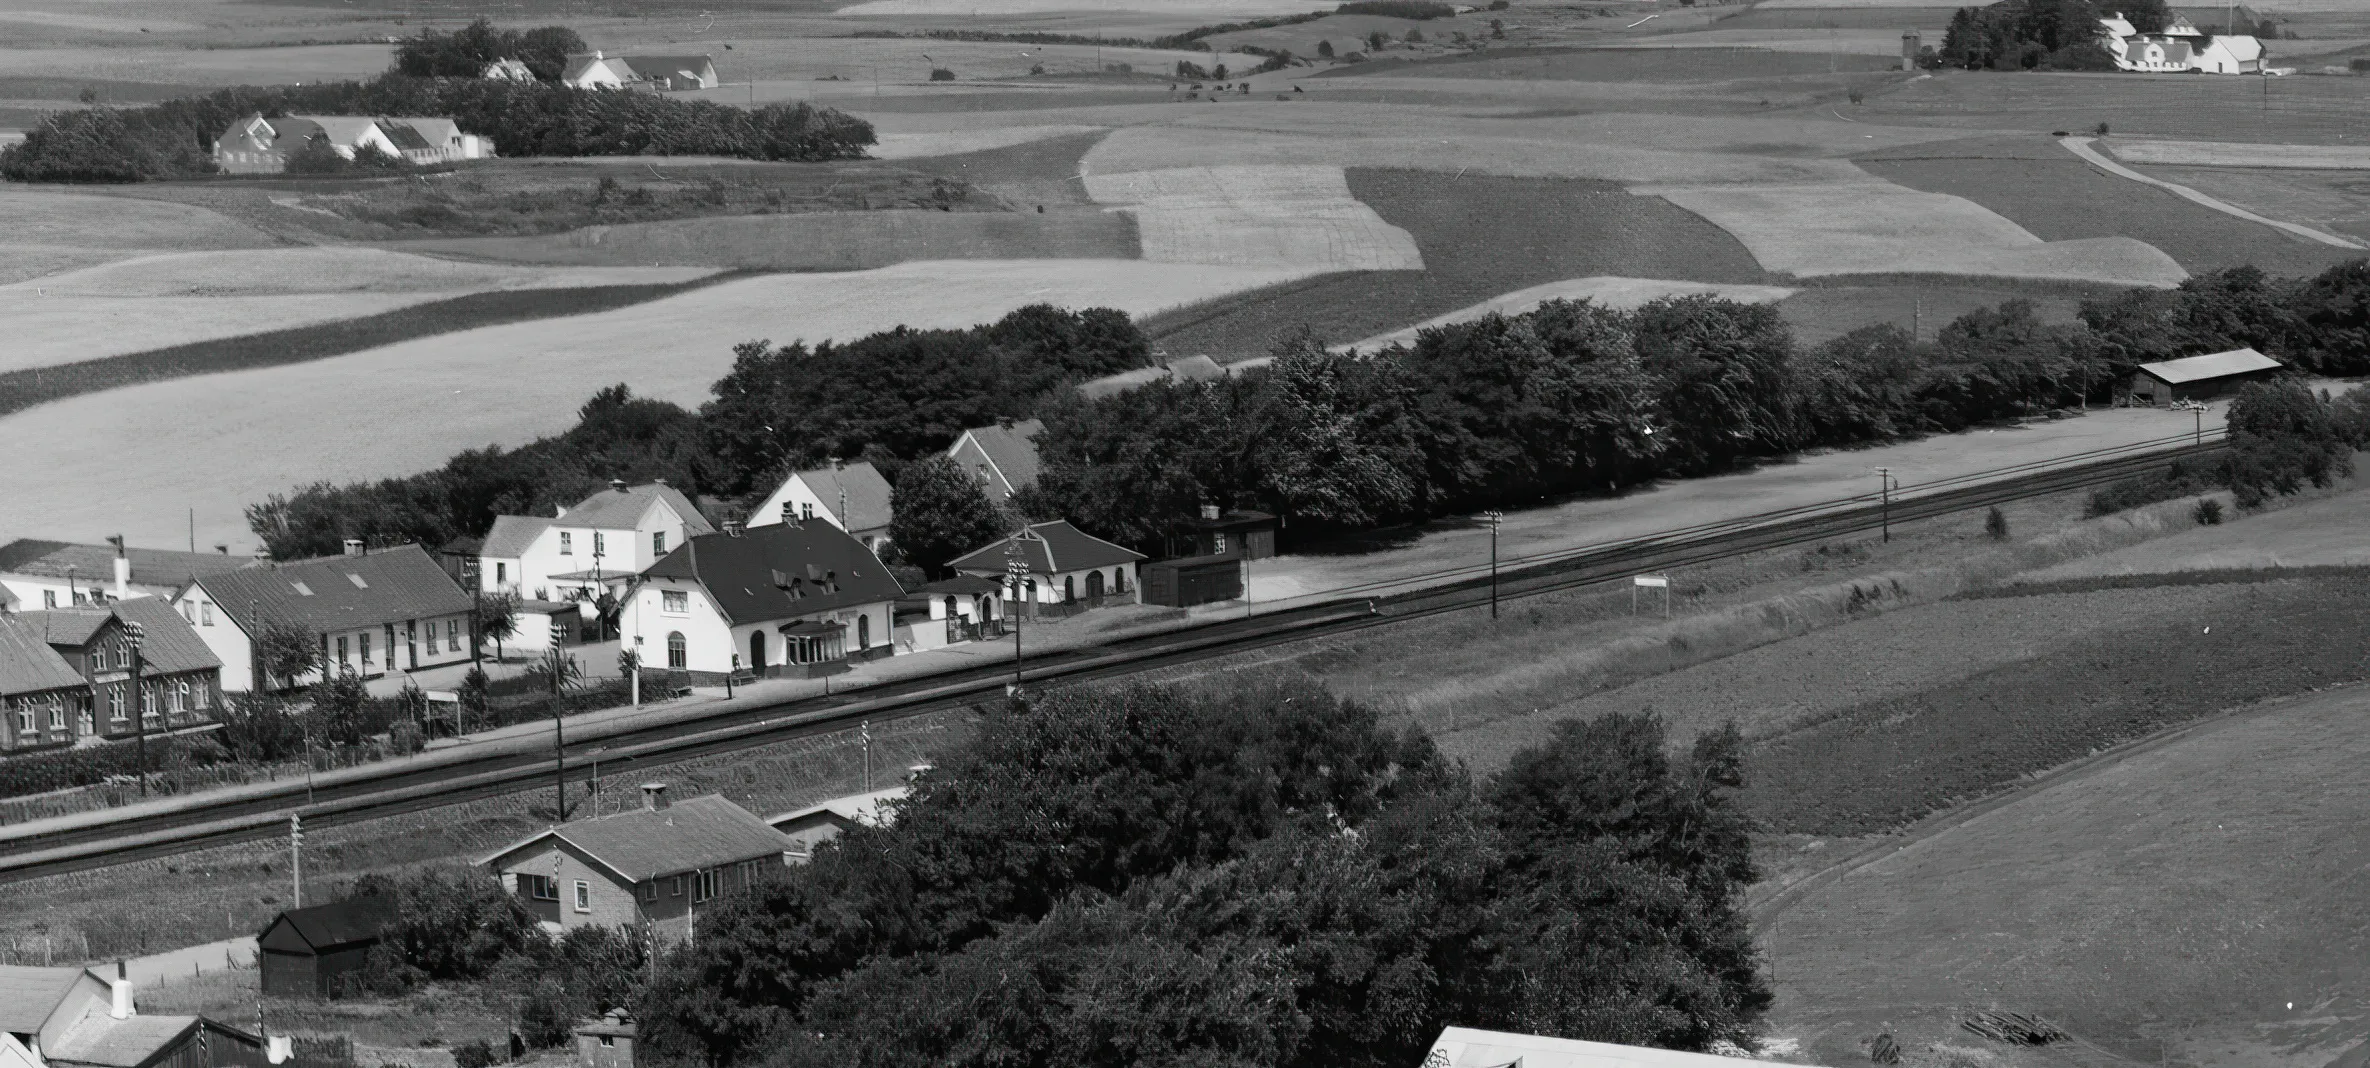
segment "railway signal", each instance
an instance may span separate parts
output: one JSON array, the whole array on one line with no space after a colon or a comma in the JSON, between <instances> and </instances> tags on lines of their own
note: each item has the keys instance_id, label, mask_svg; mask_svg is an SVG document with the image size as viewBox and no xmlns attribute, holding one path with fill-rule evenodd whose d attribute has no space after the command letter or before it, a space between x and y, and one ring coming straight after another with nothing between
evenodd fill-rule
<instances>
[{"instance_id":1,"label":"railway signal","mask_svg":"<svg viewBox=\"0 0 2370 1068\"><path fill-rule=\"evenodd\" d=\"M1490 613L1493 620L1499 618L1498 553L1499 530L1503 516L1501 511L1492 510L1484 513L1482 518L1487 522L1490 532L1491 557L1490 570Z\"/></svg>"},{"instance_id":2,"label":"railway signal","mask_svg":"<svg viewBox=\"0 0 2370 1068\"><path fill-rule=\"evenodd\" d=\"M289 844L291 860L292 886L292 907L302 907L301 850L303 838L300 815L292 814L289 819Z\"/></svg>"}]
</instances>

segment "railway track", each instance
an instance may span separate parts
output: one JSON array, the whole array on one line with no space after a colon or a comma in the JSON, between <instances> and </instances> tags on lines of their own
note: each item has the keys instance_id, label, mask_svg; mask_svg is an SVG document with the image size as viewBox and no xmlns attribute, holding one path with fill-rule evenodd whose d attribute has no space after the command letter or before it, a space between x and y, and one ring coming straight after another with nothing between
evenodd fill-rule
<instances>
[{"instance_id":1,"label":"railway track","mask_svg":"<svg viewBox=\"0 0 2370 1068\"><path fill-rule=\"evenodd\" d=\"M545 787L554 782L552 745L532 736L487 744L481 752L450 748L424 759L369 766L372 773L311 784L298 780L162 809L117 812L74 824L0 830L0 883L82 871L279 835L292 814L316 829ZM1913 495L1886 501L1873 494L1667 531L1649 537L1501 560L1494 582L1499 599L1538 595L1866 531L1889 521L1904 522L2102 484L2217 450L2221 443L2182 436L1921 485ZM596 769L615 774L838 730L862 720L887 721L957 708L999 695L1014 676L1010 662L892 683L833 697L771 702L742 699L698 719L648 723L619 722L572 729L564 748L565 782L587 782ZM1093 681L1202 661L1285 642L1337 635L1488 604L1493 580L1485 564L1329 592L1314 603L1081 649L1029 656L1020 667L1027 683Z\"/></svg>"}]
</instances>

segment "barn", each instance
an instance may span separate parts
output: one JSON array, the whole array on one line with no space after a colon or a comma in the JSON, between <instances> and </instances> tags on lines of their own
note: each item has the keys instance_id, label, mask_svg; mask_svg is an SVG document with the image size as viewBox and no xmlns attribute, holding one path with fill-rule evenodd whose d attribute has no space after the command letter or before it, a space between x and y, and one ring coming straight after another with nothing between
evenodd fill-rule
<instances>
[{"instance_id":1,"label":"barn","mask_svg":"<svg viewBox=\"0 0 2370 1068\"><path fill-rule=\"evenodd\" d=\"M2287 369L2283 363L2250 347L2218 353L2140 365L2131 376L2126 395L2136 403L2161 405L2184 400L2203 400L2225 395L2245 384L2274 377Z\"/></svg>"},{"instance_id":2,"label":"barn","mask_svg":"<svg viewBox=\"0 0 2370 1068\"><path fill-rule=\"evenodd\" d=\"M337 977L362 970L368 950L379 941L381 928L394 917L390 903L378 899L362 898L283 911L258 937L262 992L269 994L302 997L326 997L332 994Z\"/></svg>"}]
</instances>

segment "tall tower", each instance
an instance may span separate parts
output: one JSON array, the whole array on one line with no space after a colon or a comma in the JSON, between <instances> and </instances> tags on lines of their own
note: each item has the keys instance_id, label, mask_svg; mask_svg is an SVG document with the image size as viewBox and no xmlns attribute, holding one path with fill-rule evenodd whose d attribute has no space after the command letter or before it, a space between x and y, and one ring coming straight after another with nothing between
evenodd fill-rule
<instances>
[{"instance_id":1,"label":"tall tower","mask_svg":"<svg viewBox=\"0 0 2370 1068\"><path fill-rule=\"evenodd\" d=\"M1917 69L1917 62L1921 47L1921 39L1918 31L1912 30L1902 34L1901 71L1913 71Z\"/></svg>"}]
</instances>

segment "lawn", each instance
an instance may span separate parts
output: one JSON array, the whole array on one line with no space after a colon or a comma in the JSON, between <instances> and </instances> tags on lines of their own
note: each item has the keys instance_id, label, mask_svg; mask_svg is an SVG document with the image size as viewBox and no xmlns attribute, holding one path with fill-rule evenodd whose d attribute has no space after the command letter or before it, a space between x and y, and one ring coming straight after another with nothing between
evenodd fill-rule
<instances>
[{"instance_id":1,"label":"lawn","mask_svg":"<svg viewBox=\"0 0 2370 1068\"><path fill-rule=\"evenodd\" d=\"M733 280L615 310L478 328L381 346L347 356L139 385L47 404L0 419L0 445L17 461L0 472L0 497L40 523L22 533L87 539L122 531L136 544L174 544L188 538L189 509L196 508L199 543L254 544L240 513L245 505L318 479L386 478L436 467L459 448L518 444L565 428L594 390L623 381L640 394L696 406L732 363L732 345L744 340L849 339L903 325L926 328L970 326L1032 302L1111 307L1142 315L1296 277L1297 270L1193 266L1122 260L1014 261L925 261L865 272L772 275ZM150 461L128 469L112 458L137 447ZM89 495L94 479L117 488L116 494Z\"/></svg>"},{"instance_id":2,"label":"lawn","mask_svg":"<svg viewBox=\"0 0 2370 1068\"><path fill-rule=\"evenodd\" d=\"M1882 181L1784 185L1653 186L1642 188L1706 218L1735 235L1767 270L1800 277L1908 272L2169 286L2187 277L2182 268L2162 252L2131 237L2107 236L2048 242L1971 199L1916 190Z\"/></svg>"},{"instance_id":3,"label":"lawn","mask_svg":"<svg viewBox=\"0 0 2370 1068\"><path fill-rule=\"evenodd\" d=\"M2189 270L2201 272L2249 263L2282 274L2314 274L2336 263L2359 257L2360 253L2320 244L2235 217L2201 209L2164 190L2103 173L2042 137L1983 138L1891 151L1859 160L1867 171L1908 188L1963 198L1987 208L2044 240L2053 242L2115 237L2135 238L2159 249Z\"/></svg>"},{"instance_id":4,"label":"lawn","mask_svg":"<svg viewBox=\"0 0 2370 1068\"><path fill-rule=\"evenodd\" d=\"M1728 283L1759 283L1765 278L1741 244L1704 221L1657 198L1634 196L1609 183L1547 178L1506 178L1396 170L1355 169L1348 172L1350 191L1389 223L1411 234L1423 255L1424 270L1349 273L1287 284L1282 290L1254 293L1188 308L1146 321L1146 327L1170 355L1208 354L1225 361L1263 354L1284 336L1304 325L1337 344L1370 337L1529 287L1596 275Z\"/></svg>"},{"instance_id":5,"label":"lawn","mask_svg":"<svg viewBox=\"0 0 2370 1068\"><path fill-rule=\"evenodd\" d=\"M1802 1060L1826 1064L1865 1063L1864 1041L1889 1030L1917 1057L1933 1042L1983 1049L1985 1065L2172 1064L2237 1068L2322 1068L2364 1037L2370 999L2363 931L2370 928L2359 878L2370 861L2359 769L2370 756L2370 704L2358 687L2265 708L2060 783L1930 837L1907 842L1764 923L1760 934L1780 995L1772 1020L1779 1032L1804 1041ZM1979 1006L2038 1013L2075 1033L2073 1048L2024 1051L1981 1041L1956 1026L1963 1013ZM2301 679L2312 656L2354 658L2309 640L2292 650L2259 650L2239 658L2286 657Z\"/></svg>"}]
</instances>

